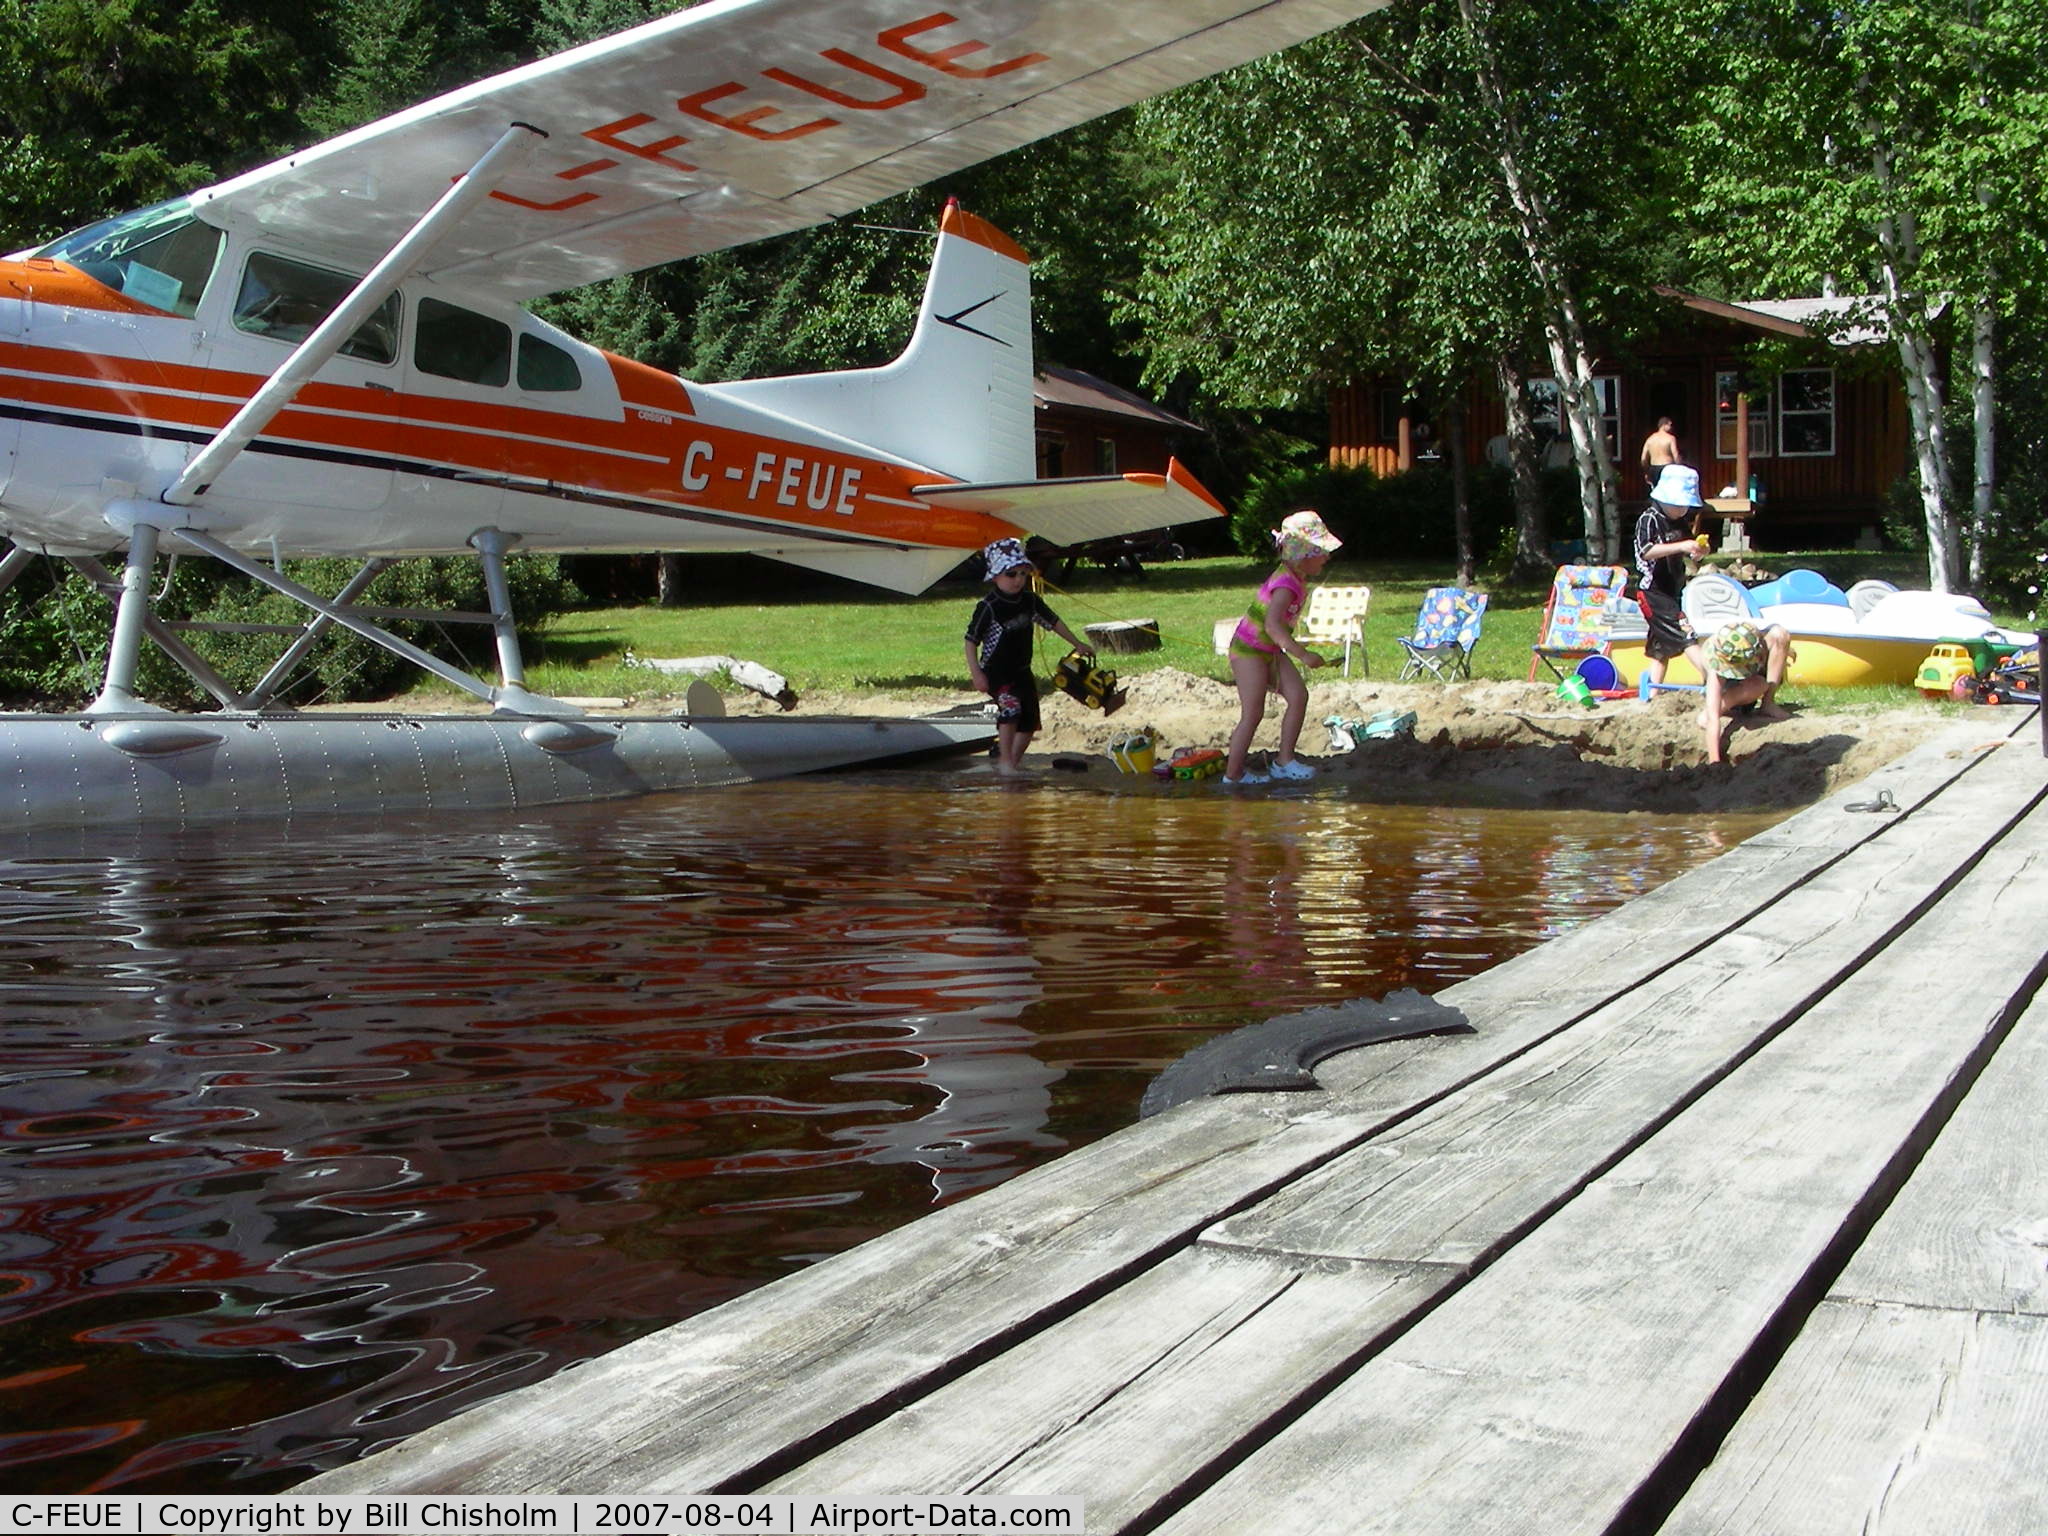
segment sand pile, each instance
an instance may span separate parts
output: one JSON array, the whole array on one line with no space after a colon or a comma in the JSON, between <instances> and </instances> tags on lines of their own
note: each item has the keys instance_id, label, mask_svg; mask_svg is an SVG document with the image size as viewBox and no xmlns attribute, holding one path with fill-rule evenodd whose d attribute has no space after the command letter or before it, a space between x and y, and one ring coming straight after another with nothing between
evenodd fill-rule
<instances>
[{"instance_id":1,"label":"sand pile","mask_svg":"<svg viewBox=\"0 0 2048 1536\"><path fill-rule=\"evenodd\" d=\"M1314 681L1301 754L1323 769L1329 789L1388 800L1669 812L1784 808L1810 802L1853 782L1953 724L1954 717L1930 704L1854 714L1802 708L1790 720L1738 728L1730 735L1727 764L1705 765L1696 693L1601 702L1597 710L1566 705L1547 684L1500 682L1398 684L1355 678ZM1033 757L1085 754L1105 769L1104 749L1111 738L1150 727L1164 749L1224 746L1237 715L1236 692L1220 681L1166 668L1127 679L1128 703L1109 719L1049 690ZM965 689L917 696L811 695L800 701L800 712L893 715L923 713L978 701ZM1358 721L1385 711L1414 711L1413 734L1332 753L1323 720L1332 715ZM1278 699L1274 699L1256 746L1269 749L1276 738ZM727 705L735 713L771 712L766 700L734 698ZM2011 725L1986 711L1986 739Z\"/></svg>"}]
</instances>

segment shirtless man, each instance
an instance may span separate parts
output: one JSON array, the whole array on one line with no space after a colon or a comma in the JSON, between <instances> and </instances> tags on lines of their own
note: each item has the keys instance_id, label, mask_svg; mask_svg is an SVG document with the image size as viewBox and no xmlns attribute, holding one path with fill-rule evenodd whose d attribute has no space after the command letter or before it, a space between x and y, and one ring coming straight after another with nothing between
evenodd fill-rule
<instances>
[{"instance_id":1,"label":"shirtless man","mask_svg":"<svg viewBox=\"0 0 2048 1536\"><path fill-rule=\"evenodd\" d=\"M1645 439L1641 451L1641 462L1647 479L1654 485L1663 466L1685 462L1673 429L1674 424L1672 418L1665 416L1659 418L1656 430Z\"/></svg>"}]
</instances>

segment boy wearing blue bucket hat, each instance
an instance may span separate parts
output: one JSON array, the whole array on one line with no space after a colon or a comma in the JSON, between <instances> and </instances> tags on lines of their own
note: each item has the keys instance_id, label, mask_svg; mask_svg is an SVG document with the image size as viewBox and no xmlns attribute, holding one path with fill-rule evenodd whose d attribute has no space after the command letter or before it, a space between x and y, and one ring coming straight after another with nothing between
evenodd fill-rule
<instances>
[{"instance_id":1,"label":"boy wearing blue bucket hat","mask_svg":"<svg viewBox=\"0 0 2048 1536\"><path fill-rule=\"evenodd\" d=\"M1708 546L1704 537L1695 538L1681 519L1701 506L1698 471L1679 462L1659 467L1649 507L1637 520L1634 543L1638 582L1637 596L1648 630L1645 646L1650 682L1662 684L1669 660L1683 654L1693 639L1680 602L1688 560L1697 558Z\"/></svg>"}]
</instances>

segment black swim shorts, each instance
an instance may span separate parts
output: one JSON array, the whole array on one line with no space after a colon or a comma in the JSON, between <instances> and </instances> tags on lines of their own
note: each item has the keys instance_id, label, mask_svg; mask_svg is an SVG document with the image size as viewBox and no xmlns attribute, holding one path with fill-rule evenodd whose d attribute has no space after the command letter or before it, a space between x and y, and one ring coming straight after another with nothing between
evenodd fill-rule
<instances>
[{"instance_id":1,"label":"black swim shorts","mask_svg":"<svg viewBox=\"0 0 2048 1536\"><path fill-rule=\"evenodd\" d=\"M1037 684L1035 678L1027 676L1019 679L990 679L992 693L997 705L998 725L1008 725L1027 733L1035 733L1042 727Z\"/></svg>"},{"instance_id":2,"label":"black swim shorts","mask_svg":"<svg viewBox=\"0 0 2048 1536\"><path fill-rule=\"evenodd\" d=\"M1643 588L1637 596L1648 629L1644 652L1650 659L1670 660L1683 654L1691 639L1679 599L1656 588Z\"/></svg>"}]
</instances>

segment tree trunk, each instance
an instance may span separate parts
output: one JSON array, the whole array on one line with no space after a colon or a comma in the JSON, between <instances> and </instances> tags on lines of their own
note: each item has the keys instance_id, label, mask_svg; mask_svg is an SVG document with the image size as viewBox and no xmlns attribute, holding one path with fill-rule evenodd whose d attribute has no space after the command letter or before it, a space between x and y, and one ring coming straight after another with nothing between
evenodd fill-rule
<instances>
[{"instance_id":1,"label":"tree trunk","mask_svg":"<svg viewBox=\"0 0 2048 1536\"><path fill-rule=\"evenodd\" d=\"M1917 269L1918 243L1910 213L1880 216L1875 223L1885 315L1898 347L1929 546L1929 587L1938 592L1954 592L1961 572L1960 543L1955 522L1953 484L1944 424L1945 388L1925 301L1908 291L1909 276ZM1880 137L1871 155L1876 179L1888 195L1895 191L1890 154Z\"/></svg>"},{"instance_id":2,"label":"tree trunk","mask_svg":"<svg viewBox=\"0 0 2048 1536\"><path fill-rule=\"evenodd\" d=\"M1995 357L1996 315L1989 299L1979 300L1973 322L1972 381L1974 456L1972 515L1969 553L1969 582L1972 592L1981 592L1989 557L1994 515L1995 469Z\"/></svg>"},{"instance_id":3,"label":"tree trunk","mask_svg":"<svg viewBox=\"0 0 2048 1536\"><path fill-rule=\"evenodd\" d=\"M1474 546L1469 490L1469 477L1465 454L1465 405L1462 397L1452 400L1444 412L1445 450L1449 457L1452 479L1454 527L1458 566L1457 586L1469 588L1475 584L1477 564Z\"/></svg>"},{"instance_id":4,"label":"tree trunk","mask_svg":"<svg viewBox=\"0 0 2048 1536\"><path fill-rule=\"evenodd\" d=\"M1600 425L1589 354L1570 277L1555 256L1559 245L1541 195L1522 172L1522 134L1511 107L1490 22L1480 14L1479 0L1459 0L1459 8L1474 55L1478 84L1494 116L1498 143L1496 147L1506 192L1515 211L1524 250L1543 301L1543 325L1559 393L1560 414L1569 424L1589 550L1608 560L1614 556L1617 530L1611 517L1619 485Z\"/></svg>"},{"instance_id":5,"label":"tree trunk","mask_svg":"<svg viewBox=\"0 0 2048 1536\"><path fill-rule=\"evenodd\" d=\"M1527 409L1526 380L1513 359L1504 353L1495 357L1495 367L1503 402L1516 527L1513 574L1523 577L1540 575L1550 568L1546 519L1537 477L1533 426Z\"/></svg>"},{"instance_id":6,"label":"tree trunk","mask_svg":"<svg viewBox=\"0 0 2048 1536\"><path fill-rule=\"evenodd\" d=\"M657 601L659 607L670 608L683 606L682 591L682 555L674 553L663 553L658 556L657 573Z\"/></svg>"},{"instance_id":7,"label":"tree trunk","mask_svg":"<svg viewBox=\"0 0 2048 1536\"><path fill-rule=\"evenodd\" d=\"M1959 541L1951 506L1953 501L1943 416L1945 406L1943 383L1932 338L1907 323L1903 313L1895 320L1914 452L1927 533L1930 588L1941 593L1955 591L1961 571Z\"/></svg>"},{"instance_id":8,"label":"tree trunk","mask_svg":"<svg viewBox=\"0 0 2048 1536\"><path fill-rule=\"evenodd\" d=\"M1591 354L1578 318L1575 301L1567 285L1563 295L1568 335L1573 344L1573 359L1589 441L1592 448L1592 470L1602 514L1602 559L1610 563L1616 560L1621 529L1619 510L1619 480L1613 454L1606 438Z\"/></svg>"}]
</instances>

